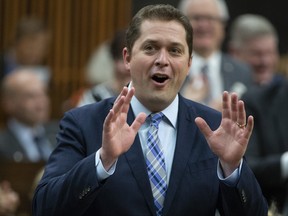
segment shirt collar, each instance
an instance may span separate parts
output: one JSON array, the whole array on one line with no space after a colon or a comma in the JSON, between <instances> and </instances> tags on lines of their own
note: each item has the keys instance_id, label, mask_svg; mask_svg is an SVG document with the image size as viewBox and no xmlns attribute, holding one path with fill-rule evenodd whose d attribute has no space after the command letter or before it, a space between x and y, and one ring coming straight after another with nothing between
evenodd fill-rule
<instances>
[{"instance_id":1,"label":"shirt collar","mask_svg":"<svg viewBox=\"0 0 288 216\"><path fill-rule=\"evenodd\" d=\"M176 128L178 112L179 98L178 93L175 98L169 106L163 110L162 111L162 112L168 120L173 127ZM140 112L144 112L147 116L151 114L151 111L146 108L134 95L131 101L131 105L134 115L137 116Z\"/></svg>"},{"instance_id":2,"label":"shirt collar","mask_svg":"<svg viewBox=\"0 0 288 216\"><path fill-rule=\"evenodd\" d=\"M13 118L8 121L8 127L19 135L20 134L29 134L33 135L40 134L44 133L45 130L44 127L39 125L33 128L26 125L20 122Z\"/></svg>"}]
</instances>

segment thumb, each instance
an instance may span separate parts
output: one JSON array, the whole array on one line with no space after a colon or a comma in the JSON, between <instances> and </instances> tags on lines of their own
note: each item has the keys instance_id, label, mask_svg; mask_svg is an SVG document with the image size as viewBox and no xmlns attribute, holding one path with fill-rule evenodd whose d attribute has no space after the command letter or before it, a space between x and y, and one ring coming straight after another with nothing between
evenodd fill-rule
<instances>
[{"instance_id":1,"label":"thumb","mask_svg":"<svg viewBox=\"0 0 288 216\"><path fill-rule=\"evenodd\" d=\"M205 137L207 141L208 140L210 136L211 136L213 132L212 131L204 119L200 117L197 117L195 120L195 122L198 127Z\"/></svg>"},{"instance_id":2,"label":"thumb","mask_svg":"<svg viewBox=\"0 0 288 216\"><path fill-rule=\"evenodd\" d=\"M146 114L144 113L139 113L138 115L132 124L131 127L135 133L137 133L143 123L145 122L146 118Z\"/></svg>"}]
</instances>

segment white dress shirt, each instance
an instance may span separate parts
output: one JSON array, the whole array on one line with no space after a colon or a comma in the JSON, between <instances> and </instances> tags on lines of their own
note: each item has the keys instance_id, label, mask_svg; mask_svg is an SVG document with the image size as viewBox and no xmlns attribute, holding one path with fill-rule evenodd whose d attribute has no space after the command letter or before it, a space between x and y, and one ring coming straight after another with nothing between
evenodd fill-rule
<instances>
[{"instance_id":1,"label":"white dress shirt","mask_svg":"<svg viewBox=\"0 0 288 216\"><path fill-rule=\"evenodd\" d=\"M210 86L210 89L212 89L212 91L210 91L212 101L213 100L221 98L222 94L224 90L223 84L223 80L221 76L221 53L219 52L215 52L215 53L211 55L208 59L205 59L195 53L193 53L193 63L191 66L189 73L189 77L192 79L200 75L202 66L207 64L208 68L208 72L207 74Z\"/></svg>"}]
</instances>

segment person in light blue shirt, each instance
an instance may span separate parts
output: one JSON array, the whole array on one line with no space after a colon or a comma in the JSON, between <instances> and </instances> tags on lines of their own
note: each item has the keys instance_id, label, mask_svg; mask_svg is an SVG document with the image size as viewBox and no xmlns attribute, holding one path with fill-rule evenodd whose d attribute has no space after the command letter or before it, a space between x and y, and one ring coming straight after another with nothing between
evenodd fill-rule
<instances>
[{"instance_id":1,"label":"person in light blue shirt","mask_svg":"<svg viewBox=\"0 0 288 216\"><path fill-rule=\"evenodd\" d=\"M60 130L57 136L58 145L46 165L45 172L35 192L33 206L33 215L123 215L127 216L144 215L166 216L203 215L214 215L217 209L221 215L267 215L268 208L258 183L243 157L253 128L253 116L246 117L243 101L239 101L235 93L224 92L222 113L180 96L179 91L187 75L192 62L192 51L193 31L189 21L179 10L169 5L149 5L140 10L132 20L126 34L126 46L123 50L123 57L126 68L131 72L131 82L122 91L118 97L106 99L100 102L74 109L66 113L60 123Z\"/></svg>"}]
</instances>

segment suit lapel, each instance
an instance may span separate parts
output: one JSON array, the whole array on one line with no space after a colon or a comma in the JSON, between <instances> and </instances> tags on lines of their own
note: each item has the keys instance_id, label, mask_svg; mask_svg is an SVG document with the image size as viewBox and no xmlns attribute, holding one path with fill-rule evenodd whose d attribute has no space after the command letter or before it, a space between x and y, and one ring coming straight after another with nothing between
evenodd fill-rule
<instances>
[{"instance_id":1,"label":"suit lapel","mask_svg":"<svg viewBox=\"0 0 288 216\"><path fill-rule=\"evenodd\" d=\"M183 99L180 99L179 106L177 132L176 146L174 156L170 178L168 189L165 199L163 214L164 216L168 213L174 198L179 185L181 185L181 181L183 177L184 173L187 168L188 161L191 157L196 159L198 155L195 155L197 151L192 151L194 141L197 128L196 124L194 122L195 116L192 108L187 107L183 102Z\"/></svg>"},{"instance_id":2,"label":"suit lapel","mask_svg":"<svg viewBox=\"0 0 288 216\"><path fill-rule=\"evenodd\" d=\"M125 153L125 156L127 160L133 174L138 184L139 188L140 188L152 214L155 215L155 209L153 199L154 201L153 195L151 189L150 182L148 178L147 170L146 169L146 165L141 146L140 140L138 135L137 135L133 144L129 150L129 151ZM131 125L135 118L131 108L130 108L127 119L128 124Z\"/></svg>"}]
</instances>

